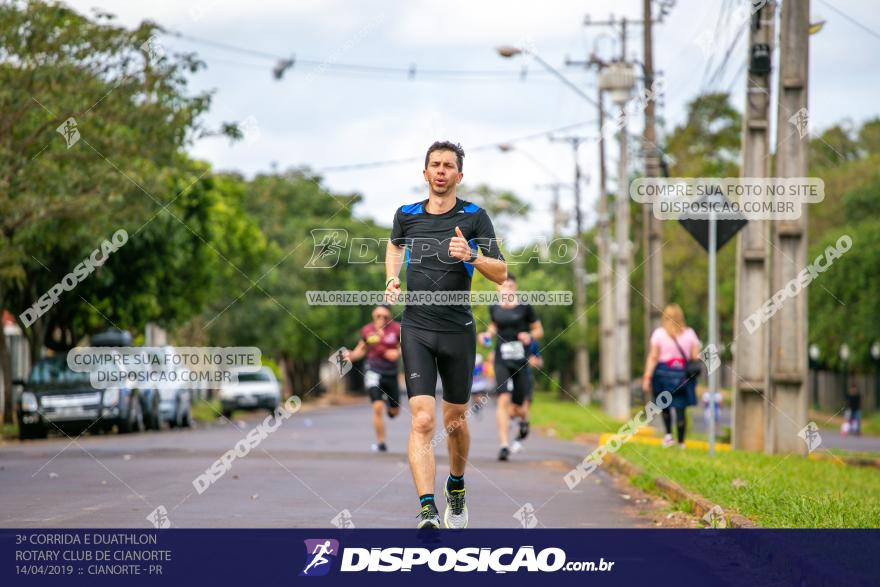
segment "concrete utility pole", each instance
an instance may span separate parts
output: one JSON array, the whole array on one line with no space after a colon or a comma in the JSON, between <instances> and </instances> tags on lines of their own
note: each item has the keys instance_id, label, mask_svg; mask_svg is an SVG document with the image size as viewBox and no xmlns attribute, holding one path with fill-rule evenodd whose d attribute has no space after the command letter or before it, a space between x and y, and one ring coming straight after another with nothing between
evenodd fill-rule
<instances>
[{"instance_id":1,"label":"concrete utility pole","mask_svg":"<svg viewBox=\"0 0 880 587\"><path fill-rule=\"evenodd\" d=\"M599 155L599 192L597 245L599 253L598 271L599 280L600 346L600 378L603 402L606 402L606 411L610 409L607 403L613 392L616 376L614 353L615 353L615 302L612 282L613 270L613 262L611 254L610 218L606 180L605 151L604 137L600 136L598 143ZM599 112L599 131L604 128L605 119L603 105L604 93L600 88L598 92Z\"/></svg>"},{"instance_id":2,"label":"concrete utility pole","mask_svg":"<svg viewBox=\"0 0 880 587\"><path fill-rule=\"evenodd\" d=\"M737 236L735 310L734 337L737 342L734 357L734 390L732 402L732 440L735 449L759 451L764 449L764 424L766 410L774 410L765 400L769 389L769 327L760 328L751 334L743 327L743 320L757 310L770 296L769 221L750 220ZM746 97L742 129L742 177L766 177L770 175L769 132L771 62L775 37L775 1L771 0L752 16L749 37Z\"/></svg>"},{"instance_id":3,"label":"concrete utility pole","mask_svg":"<svg viewBox=\"0 0 880 587\"><path fill-rule=\"evenodd\" d=\"M592 400L592 387L590 373L587 340L586 274L584 265L585 257L581 250L582 246L583 224L581 209L581 171L578 158L579 145L586 139L582 137L571 136L569 137L551 137L551 141L564 141L571 145L574 158L574 189L576 232L578 245L575 258L573 259L575 284L576 318L578 326L578 333L575 357L575 368L578 385L578 394L586 397L579 398L589 404Z\"/></svg>"},{"instance_id":4,"label":"concrete utility pole","mask_svg":"<svg viewBox=\"0 0 880 587\"><path fill-rule=\"evenodd\" d=\"M632 374L631 369L630 324L630 270L632 254L632 244L629 239L630 207L627 155L628 151L625 107L634 84L633 68L622 60L610 64L601 71L599 86L610 95L611 100L619 109L617 116L619 147L618 173L615 220L614 287L616 330L614 339L615 353L616 379L613 392L606 400L607 413L617 419L629 418Z\"/></svg>"},{"instance_id":5,"label":"concrete utility pole","mask_svg":"<svg viewBox=\"0 0 880 587\"><path fill-rule=\"evenodd\" d=\"M627 19L591 22L588 16L584 25L619 26L621 53L618 61L608 64L601 63L594 57L591 61L600 65L599 88L607 93L619 110L616 121L619 131L618 192L615 207L615 241L612 254L614 258L614 284L613 288L614 310L614 352L608 363L613 362L615 376L612 391L603 398L605 412L618 419L627 419L630 413L631 362L629 302L630 298L629 283L632 252L632 244L629 239L629 209L626 114L625 108L635 81L631 66L626 63ZM600 126L600 141L604 143L604 126Z\"/></svg>"},{"instance_id":6,"label":"concrete utility pole","mask_svg":"<svg viewBox=\"0 0 880 587\"><path fill-rule=\"evenodd\" d=\"M644 332L645 350L649 346L648 342L654 329L660 326L660 319L665 301L663 275L662 248L662 222L654 216L652 206L644 205L642 209L642 242L645 261L644 268ZM649 99L645 105L645 122L643 134L643 148L645 152L645 177L656 177L660 175L659 155L656 143L655 112L655 99ZM652 0L643 0L643 18L644 84L646 91L650 92L654 81L652 21Z\"/></svg>"},{"instance_id":7,"label":"concrete utility pole","mask_svg":"<svg viewBox=\"0 0 880 587\"><path fill-rule=\"evenodd\" d=\"M559 182L543 184L535 185L535 189L542 190L549 190L552 194L551 206L552 222L552 235L554 239L558 238L561 234L562 228L568 221L570 217L567 213L562 211L560 204L560 190L563 188L569 188L568 184L564 184Z\"/></svg>"},{"instance_id":8,"label":"concrete utility pole","mask_svg":"<svg viewBox=\"0 0 880 587\"><path fill-rule=\"evenodd\" d=\"M770 386L766 395L764 441L765 453L788 452L806 454L807 446L798 434L807 423L808 396L807 387L807 294L803 293L786 301L770 321ZM777 123L776 175L780 177L806 177L808 169L808 134L800 134L807 110L809 31L809 2L805 0L784 0L781 12L779 91ZM807 205L803 205L801 217L796 220L775 220L772 231L772 253L771 293L780 290L807 265Z\"/></svg>"},{"instance_id":9,"label":"concrete utility pole","mask_svg":"<svg viewBox=\"0 0 880 587\"><path fill-rule=\"evenodd\" d=\"M630 271L632 251L632 245L629 239L630 211L629 206L627 154L627 138L625 101L618 102L620 113L618 179L618 192L616 198L615 238L616 242L614 290L617 328L615 337L616 351L617 379L609 414L618 419L625 419L629 417L630 407L631 360L629 307L630 299Z\"/></svg>"},{"instance_id":10,"label":"concrete utility pole","mask_svg":"<svg viewBox=\"0 0 880 587\"><path fill-rule=\"evenodd\" d=\"M604 94L600 86L598 90L597 100L599 136L597 141L599 158L597 226L597 235L595 239L598 254L599 308L599 324L600 338L599 342L600 396L604 409L608 410L608 400L611 396L616 381L615 352L614 338L615 330L614 294L612 283L613 265L606 177L604 131L606 119L603 100ZM567 66L594 67L600 71L606 64L593 55L588 61L565 60Z\"/></svg>"},{"instance_id":11,"label":"concrete utility pole","mask_svg":"<svg viewBox=\"0 0 880 587\"><path fill-rule=\"evenodd\" d=\"M632 262L632 244L629 239L629 203L624 105L634 84L631 68L627 63L627 28L629 24L644 25L645 56L643 66L645 88L650 91L654 78L651 24L662 21L652 19L650 0L643 0L644 15L642 20L631 21L624 17L619 19L612 16L608 21L593 21L587 15L584 26L612 26L619 31L621 53L618 61L612 64L603 63L594 57L591 62L600 66L600 89L606 90L620 109L618 124L623 128L620 133L619 192L616 208L616 243L612 252L615 262L615 283L612 308L601 312L603 316L614 314L614 335L606 335L603 327L603 349L613 345L614 353L607 353L607 360L615 369L613 392L606 394L605 408L607 413L622 418L629 417L631 373L631 359L629 303L629 273ZM648 259L645 272L645 287L646 291L645 312L646 337L650 336L653 325L658 323L664 300L662 276L661 236L659 219L654 219L650 205L643 208L643 228L644 253ZM654 98L646 101L646 116L643 140L646 151L646 176L658 177L659 159L656 143ZM671 6L661 4L661 19ZM627 78L628 84L626 88L619 85L623 78ZM602 77L612 82L603 86ZM600 263L600 284L603 282ZM614 72L604 70L613 67ZM603 357L603 372L606 365Z\"/></svg>"}]
</instances>

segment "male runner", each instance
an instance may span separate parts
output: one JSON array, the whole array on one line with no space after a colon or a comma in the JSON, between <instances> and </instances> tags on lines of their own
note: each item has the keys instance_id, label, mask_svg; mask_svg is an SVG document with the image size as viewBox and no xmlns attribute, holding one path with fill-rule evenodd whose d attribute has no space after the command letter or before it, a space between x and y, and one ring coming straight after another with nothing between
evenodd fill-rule
<instances>
[{"instance_id":1,"label":"male runner","mask_svg":"<svg viewBox=\"0 0 880 587\"><path fill-rule=\"evenodd\" d=\"M526 369L528 373L528 387L522 404L519 408L519 414L520 418L518 435L511 444L510 449L510 453L518 453L522 448L522 441L529 435L529 412L533 397L534 383L535 385L533 369L542 369L544 364L543 358L541 355L539 346L536 340L532 340L526 351L528 359L528 365ZM512 380L508 387L512 392Z\"/></svg>"},{"instance_id":2,"label":"male runner","mask_svg":"<svg viewBox=\"0 0 880 587\"><path fill-rule=\"evenodd\" d=\"M517 441L525 439L529 430L527 402L531 386L528 359L528 349L532 342L543 337L543 328L531 304L519 304L515 296L517 289L516 278L509 274L500 286L501 304L489 306L490 321L487 331L481 334L481 338L496 336L496 346L494 355L496 380L497 406L496 414L500 447L498 459L502 461L508 460L510 454L509 439L509 426L511 417L520 417L520 431ZM508 386L508 381L512 381L512 390Z\"/></svg>"},{"instance_id":3,"label":"male runner","mask_svg":"<svg viewBox=\"0 0 880 587\"><path fill-rule=\"evenodd\" d=\"M443 394L442 413L447 435L450 469L444 492L447 503L444 519L447 528L467 527L468 513L465 502L464 475L469 446L469 435L465 415L471 389L476 347L476 333L469 303L443 304L437 302L425 305L407 304L403 313L401 341L407 390L412 417L408 451L413 478L420 501L419 528L441 526L434 498L435 463L432 441L435 425L435 386L438 372L442 382ZM423 175L428 187L428 199L397 209L386 253L386 295L389 300L400 297L399 273L406 253L406 275L408 295L424 295L433 292L470 291L473 268L495 283L502 283L506 276L506 264L498 248L492 223L484 209L456 197L456 187L461 182L464 152L459 145L448 142L435 142L427 151Z\"/></svg>"},{"instance_id":4,"label":"male runner","mask_svg":"<svg viewBox=\"0 0 880 587\"><path fill-rule=\"evenodd\" d=\"M373 420L377 442L372 448L376 452L387 452L383 414L387 406L388 418L394 418L399 412L398 360L400 356L400 324L393 320L389 306L380 305L373 309L371 322L361 329L361 337L355 349L349 352L347 357L349 361L358 361L366 355L368 368L365 374L365 384L371 400L373 411Z\"/></svg>"}]
</instances>

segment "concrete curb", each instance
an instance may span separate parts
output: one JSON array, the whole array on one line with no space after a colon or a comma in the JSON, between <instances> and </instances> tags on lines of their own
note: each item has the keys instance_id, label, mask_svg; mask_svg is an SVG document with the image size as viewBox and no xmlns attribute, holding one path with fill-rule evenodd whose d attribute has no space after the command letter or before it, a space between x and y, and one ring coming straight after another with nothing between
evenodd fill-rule
<instances>
[{"instance_id":1,"label":"concrete curb","mask_svg":"<svg viewBox=\"0 0 880 587\"><path fill-rule=\"evenodd\" d=\"M656 486L660 493L669 499L677 502L684 501L690 503L695 516L701 518L718 506L701 495L688 491L673 481L663 477L653 477ZM604 457L603 466L628 477L644 474L642 470L618 455L609 453ZM739 529L746 528L758 528L757 523L737 513L724 512L724 517L730 527Z\"/></svg>"}]
</instances>

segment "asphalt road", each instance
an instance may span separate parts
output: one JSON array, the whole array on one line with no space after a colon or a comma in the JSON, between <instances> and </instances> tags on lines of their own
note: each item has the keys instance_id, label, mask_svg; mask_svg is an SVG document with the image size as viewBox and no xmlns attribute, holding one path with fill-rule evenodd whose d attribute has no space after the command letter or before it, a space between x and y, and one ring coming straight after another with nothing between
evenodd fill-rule
<instances>
[{"instance_id":1,"label":"asphalt road","mask_svg":"<svg viewBox=\"0 0 880 587\"><path fill-rule=\"evenodd\" d=\"M153 527L147 517L161 505L174 528L240 527L334 527L346 521L357 527L414 527L419 506L405 454L409 415L405 411L388 425L389 454L375 454L368 451L373 440L368 404L357 405L309 410L296 413L244 457L235 459L230 470L199 495L192 482L256 426L263 417L213 424L193 430L176 430L128 435L87 435L75 440L56 436L44 441L8 442L0 446L0 527ZM493 405L489 405L482 416L471 417L472 448L466 478L471 527L521 527L523 518L530 526L555 528L629 527L650 525L623 496L605 471L597 471L571 492L562 477L593 448L533 434L526 442L526 449L506 463L497 462ZM448 472L445 442L438 444L438 495L442 513L442 484Z\"/></svg>"}]
</instances>

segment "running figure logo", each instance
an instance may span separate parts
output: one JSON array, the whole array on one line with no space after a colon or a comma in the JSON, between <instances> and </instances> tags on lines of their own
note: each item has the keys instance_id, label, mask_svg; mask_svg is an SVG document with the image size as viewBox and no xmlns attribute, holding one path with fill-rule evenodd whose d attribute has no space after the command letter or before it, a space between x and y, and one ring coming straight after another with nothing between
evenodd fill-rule
<instances>
[{"instance_id":1,"label":"running figure logo","mask_svg":"<svg viewBox=\"0 0 880 587\"><path fill-rule=\"evenodd\" d=\"M321 576L325 575L329 572L330 568L331 557L335 558L338 554L339 548L339 544L337 540L333 539L305 539L307 558L306 564L299 576Z\"/></svg>"}]
</instances>

